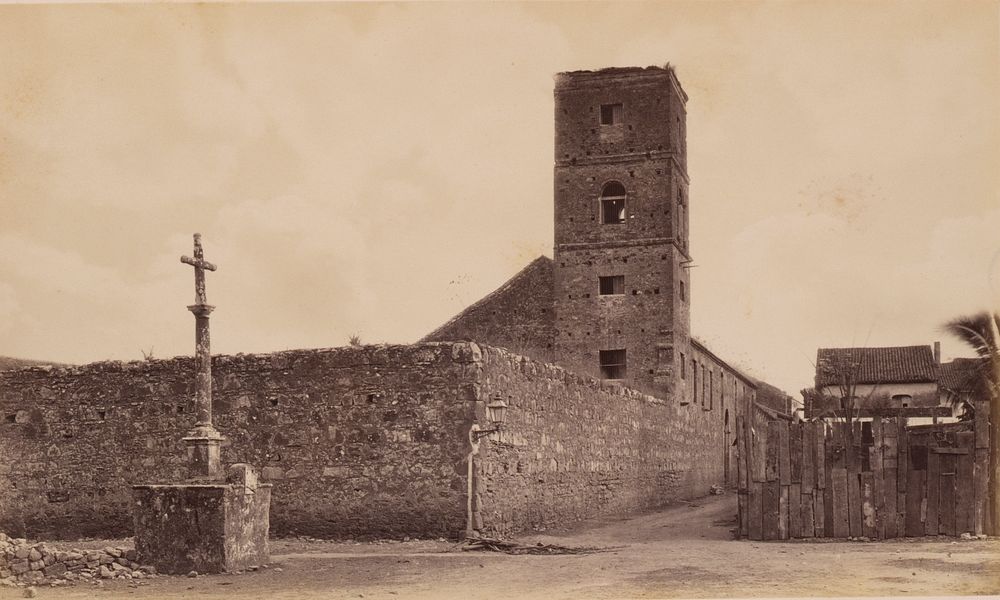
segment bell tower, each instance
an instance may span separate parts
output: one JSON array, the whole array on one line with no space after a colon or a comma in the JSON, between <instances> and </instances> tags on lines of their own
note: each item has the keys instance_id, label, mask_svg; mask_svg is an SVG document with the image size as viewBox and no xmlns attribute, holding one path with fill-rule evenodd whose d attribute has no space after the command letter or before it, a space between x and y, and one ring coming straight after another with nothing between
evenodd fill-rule
<instances>
[{"instance_id":1,"label":"bell tower","mask_svg":"<svg viewBox=\"0 0 1000 600\"><path fill-rule=\"evenodd\" d=\"M670 65L662 67L608 69L560 73L555 80L555 164L554 168L555 244L554 250L555 362L571 370L621 383L666 399L672 395L685 356L690 357L689 295L688 180L686 165L686 95Z\"/></svg>"}]
</instances>

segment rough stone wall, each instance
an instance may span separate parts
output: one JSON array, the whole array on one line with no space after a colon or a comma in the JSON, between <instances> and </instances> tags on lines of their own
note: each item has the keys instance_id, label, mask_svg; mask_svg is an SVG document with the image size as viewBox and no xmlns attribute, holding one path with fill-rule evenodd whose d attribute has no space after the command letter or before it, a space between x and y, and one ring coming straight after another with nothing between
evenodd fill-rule
<instances>
[{"instance_id":1,"label":"rough stone wall","mask_svg":"<svg viewBox=\"0 0 1000 600\"><path fill-rule=\"evenodd\" d=\"M467 430L471 423L470 401L475 399L472 344L429 344L414 346L377 346L213 357L215 422L231 444L223 449L224 463L245 462L261 468L263 480L274 484L271 523L274 533L308 532L316 537L454 535L465 523ZM0 530L31 537L122 536L131 534L130 484L179 482L186 475L181 437L193 424L194 359L179 358L131 363L101 363L62 369L39 367L0 373Z\"/></svg>"},{"instance_id":2,"label":"rough stone wall","mask_svg":"<svg viewBox=\"0 0 1000 600\"><path fill-rule=\"evenodd\" d=\"M12 539L0 531L0 585L31 584L48 583L53 586L74 582L93 581L100 579L141 579L158 576L154 567L137 563L136 551L132 548L116 547L107 547L101 550L92 549L88 550L75 549L65 550L54 548L45 543L32 543L22 538Z\"/></svg>"},{"instance_id":3,"label":"rough stone wall","mask_svg":"<svg viewBox=\"0 0 1000 600\"><path fill-rule=\"evenodd\" d=\"M553 344L555 333L555 319L553 307L553 261L547 257L541 255L495 291L469 307L441 327L424 337L420 342L475 341L499 347L546 362L553 362Z\"/></svg>"},{"instance_id":4,"label":"rough stone wall","mask_svg":"<svg viewBox=\"0 0 1000 600\"><path fill-rule=\"evenodd\" d=\"M723 483L723 435L718 412L655 397L484 346L479 396L487 400L498 396L509 404L506 428L480 444L475 479L477 519L486 532L504 534L526 530L566 526L580 519L629 512L663 506L674 500L705 495L711 486Z\"/></svg>"}]
</instances>

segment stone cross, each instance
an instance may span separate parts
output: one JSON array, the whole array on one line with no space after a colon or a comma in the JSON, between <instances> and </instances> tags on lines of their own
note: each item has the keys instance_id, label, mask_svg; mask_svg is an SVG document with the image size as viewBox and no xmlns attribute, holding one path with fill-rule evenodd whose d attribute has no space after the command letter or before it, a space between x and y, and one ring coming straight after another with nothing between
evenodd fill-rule
<instances>
[{"instance_id":1,"label":"stone cross","mask_svg":"<svg viewBox=\"0 0 1000 600\"><path fill-rule=\"evenodd\" d=\"M183 255L180 262L192 265L195 269L195 305L203 305L207 304L205 286L205 270L215 271L217 267L215 265L204 260L204 255L201 243L201 235L198 233L194 233L194 259Z\"/></svg>"},{"instance_id":2,"label":"stone cross","mask_svg":"<svg viewBox=\"0 0 1000 600\"><path fill-rule=\"evenodd\" d=\"M214 307L206 303L205 280L205 270L215 271L217 266L204 260L200 234L194 233L194 259L183 255L180 262L194 266L195 272L195 304L187 307L196 317L196 359L198 367L196 382L196 426L185 439L192 477L198 479L218 479L222 477L220 450L222 437L212 424L212 386L209 317Z\"/></svg>"}]
</instances>

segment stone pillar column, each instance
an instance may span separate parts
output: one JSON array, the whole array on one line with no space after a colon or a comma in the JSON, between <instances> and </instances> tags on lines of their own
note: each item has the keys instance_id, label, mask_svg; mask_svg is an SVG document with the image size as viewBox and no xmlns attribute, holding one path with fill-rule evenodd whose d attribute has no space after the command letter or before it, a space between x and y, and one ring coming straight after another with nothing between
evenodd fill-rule
<instances>
[{"instance_id":1,"label":"stone pillar column","mask_svg":"<svg viewBox=\"0 0 1000 600\"><path fill-rule=\"evenodd\" d=\"M223 475L220 456L222 437L212 424L212 383L209 320L209 315L215 307L205 304L198 304L186 307L194 314L196 321L196 357L197 369L195 398L196 410L196 425L183 440L185 442L191 479L221 479Z\"/></svg>"}]
</instances>

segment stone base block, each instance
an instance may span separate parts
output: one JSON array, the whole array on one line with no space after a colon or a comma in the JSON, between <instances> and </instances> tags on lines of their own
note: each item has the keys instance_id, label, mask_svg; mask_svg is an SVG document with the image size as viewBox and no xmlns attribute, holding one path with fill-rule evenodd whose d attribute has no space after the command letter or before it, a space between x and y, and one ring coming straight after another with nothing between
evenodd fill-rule
<instances>
[{"instance_id":1,"label":"stone base block","mask_svg":"<svg viewBox=\"0 0 1000 600\"><path fill-rule=\"evenodd\" d=\"M242 570L248 567L267 563L269 559L268 538L271 485L261 484L252 489L244 484L214 484L133 485L133 509L136 549L139 563L154 565L160 573L185 574L193 570L203 574Z\"/></svg>"}]
</instances>

